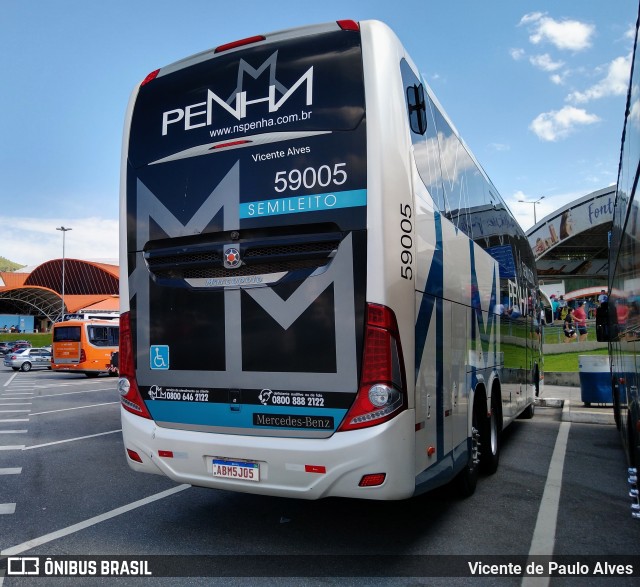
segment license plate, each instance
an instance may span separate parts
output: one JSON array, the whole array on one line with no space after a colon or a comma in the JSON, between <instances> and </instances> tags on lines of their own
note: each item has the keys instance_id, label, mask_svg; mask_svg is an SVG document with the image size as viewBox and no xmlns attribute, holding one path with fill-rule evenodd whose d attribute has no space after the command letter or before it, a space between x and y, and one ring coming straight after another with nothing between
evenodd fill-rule
<instances>
[{"instance_id":1,"label":"license plate","mask_svg":"<svg viewBox=\"0 0 640 587\"><path fill-rule=\"evenodd\" d=\"M244 461L237 461L221 459L213 459L213 476L218 477L256 482L260 482L259 473L259 463Z\"/></svg>"}]
</instances>

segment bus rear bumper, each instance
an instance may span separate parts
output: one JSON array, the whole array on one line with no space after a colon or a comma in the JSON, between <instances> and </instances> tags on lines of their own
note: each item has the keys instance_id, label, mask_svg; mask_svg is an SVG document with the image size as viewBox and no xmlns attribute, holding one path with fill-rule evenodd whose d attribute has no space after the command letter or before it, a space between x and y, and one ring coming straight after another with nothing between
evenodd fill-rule
<instances>
[{"instance_id":1,"label":"bus rear bumper","mask_svg":"<svg viewBox=\"0 0 640 587\"><path fill-rule=\"evenodd\" d=\"M330 496L380 500L402 499L411 497L415 491L414 444L414 425L413 410L404 411L391 421L374 427L354 431L335 433L331 438L319 439L290 438L223 434L161 428L153 421L136 416L121 408L124 448L136 452L143 462L137 462L126 456L130 467L135 471L164 475L179 483L249 493L306 499L317 499ZM213 477L213 458L259 464L259 482ZM383 484L371 487L359 487L363 476L385 473Z\"/></svg>"}]
</instances>

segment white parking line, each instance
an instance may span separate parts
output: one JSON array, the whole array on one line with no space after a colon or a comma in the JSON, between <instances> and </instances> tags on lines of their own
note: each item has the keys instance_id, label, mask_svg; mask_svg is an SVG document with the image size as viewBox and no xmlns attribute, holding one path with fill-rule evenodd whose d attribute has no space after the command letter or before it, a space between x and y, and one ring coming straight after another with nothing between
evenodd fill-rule
<instances>
[{"instance_id":1,"label":"white parking line","mask_svg":"<svg viewBox=\"0 0 640 587\"><path fill-rule=\"evenodd\" d=\"M15 391L12 389L11 391L7 391L1 394L0 395L4 397L4 396L9 395L32 395L35 393L32 391L28 392L20 391Z\"/></svg>"},{"instance_id":2,"label":"white parking line","mask_svg":"<svg viewBox=\"0 0 640 587\"><path fill-rule=\"evenodd\" d=\"M15 512L16 504L14 503L0 503L0 515L10 514L14 514Z\"/></svg>"},{"instance_id":3,"label":"white parking line","mask_svg":"<svg viewBox=\"0 0 640 587\"><path fill-rule=\"evenodd\" d=\"M8 395L6 394L15 395L32 395L35 393L32 391L17 391L14 389L9 390L3 391L0 395ZM33 389L33 387L29 386L29 389Z\"/></svg>"},{"instance_id":4,"label":"white parking line","mask_svg":"<svg viewBox=\"0 0 640 587\"><path fill-rule=\"evenodd\" d=\"M58 397L68 395L79 394L83 393L98 392L104 393L106 391L114 391L115 394L118 391L114 389L112 390L100 389L90 389L92 390L87 390L67 392L59 393L57 394L39 395L32 399L37 399L54 397Z\"/></svg>"},{"instance_id":5,"label":"white parking line","mask_svg":"<svg viewBox=\"0 0 640 587\"><path fill-rule=\"evenodd\" d=\"M0 434L22 434L27 433L27 430L23 429L21 430L0 430Z\"/></svg>"},{"instance_id":6,"label":"white parking line","mask_svg":"<svg viewBox=\"0 0 640 587\"><path fill-rule=\"evenodd\" d=\"M30 420L27 418L21 418L19 419L0 419L0 424L3 423L10 423L23 422L27 422Z\"/></svg>"},{"instance_id":7,"label":"white parking line","mask_svg":"<svg viewBox=\"0 0 640 587\"><path fill-rule=\"evenodd\" d=\"M173 495L191 487L190 485L183 484L173 488L142 499L78 523L59 530L0 551L0 555L16 555L27 551L62 537L70 535L138 508Z\"/></svg>"},{"instance_id":8,"label":"white parking line","mask_svg":"<svg viewBox=\"0 0 640 587\"><path fill-rule=\"evenodd\" d=\"M529 552L530 562L534 556L552 556L554 551L556 528L562 484L563 471L568 439L571 422L561 422L550 464ZM550 577L531 577L523 577L521 587L544 587L549 585Z\"/></svg>"},{"instance_id":9,"label":"white parking line","mask_svg":"<svg viewBox=\"0 0 640 587\"><path fill-rule=\"evenodd\" d=\"M105 403L95 404L89 405L76 407L56 410L41 412L35 413L31 413L30 416L34 416L55 413L90 408L102 406L116 404L120 404L120 402L109 402Z\"/></svg>"},{"instance_id":10,"label":"white parking line","mask_svg":"<svg viewBox=\"0 0 640 587\"><path fill-rule=\"evenodd\" d=\"M24 413L28 413L32 410L17 409L18 410L14 409L10 410L0 410L0 414L3 413L15 413L19 412Z\"/></svg>"},{"instance_id":11,"label":"white parking line","mask_svg":"<svg viewBox=\"0 0 640 587\"><path fill-rule=\"evenodd\" d=\"M7 475L20 474L22 471L22 467L15 467L13 468L0 468L0 475Z\"/></svg>"},{"instance_id":12,"label":"white parking line","mask_svg":"<svg viewBox=\"0 0 640 587\"><path fill-rule=\"evenodd\" d=\"M2 385L5 387L7 387L13 380L17 375L17 373L15 373Z\"/></svg>"},{"instance_id":13,"label":"white parking line","mask_svg":"<svg viewBox=\"0 0 640 587\"><path fill-rule=\"evenodd\" d=\"M26 445L3 445L5 446L0 446L0 451L19 450L24 450L25 446Z\"/></svg>"},{"instance_id":14,"label":"white parking line","mask_svg":"<svg viewBox=\"0 0 640 587\"><path fill-rule=\"evenodd\" d=\"M55 383L37 384L30 384L29 387L36 389L42 389L67 387L87 385L89 382L86 380L78 380L76 381ZM115 383L111 380L112 381L97 382L93 381L90 385L95 385L106 384L104 389L116 389Z\"/></svg>"},{"instance_id":15,"label":"white parking line","mask_svg":"<svg viewBox=\"0 0 640 587\"><path fill-rule=\"evenodd\" d=\"M71 442L80 440L102 436L115 433L121 432L121 428L117 430L111 431L80 437L73 438L37 445L29 446L24 448L23 450L29 450L33 449L46 447L63 443Z\"/></svg>"}]
</instances>

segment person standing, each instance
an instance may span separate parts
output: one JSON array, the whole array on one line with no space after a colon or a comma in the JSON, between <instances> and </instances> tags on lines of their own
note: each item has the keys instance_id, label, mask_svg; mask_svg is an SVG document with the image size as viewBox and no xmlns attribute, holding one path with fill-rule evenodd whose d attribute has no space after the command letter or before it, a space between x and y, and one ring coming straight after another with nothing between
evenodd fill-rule
<instances>
[{"instance_id":1,"label":"person standing","mask_svg":"<svg viewBox=\"0 0 640 587\"><path fill-rule=\"evenodd\" d=\"M560 295L560 297L558 301L558 318L564 320L567 314L567 301L565 300L563 295Z\"/></svg>"},{"instance_id":2,"label":"person standing","mask_svg":"<svg viewBox=\"0 0 640 587\"><path fill-rule=\"evenodd\" d=\"M578 304L578 308L573 312L573 316L575 320L578 333L578 340L582 342L587 340L587 326L586 324L587 316L584 309L584 302L580 301Z\"/></svg>"},{"instance_id":3,"label":"person standing","mask_svg":"<svg viewBox=\"0 0 640 587\"><path fill-rule=\"evenodd\" d=\"M569 307L566 314L563 325L564 334L565 338L564 342L571 342L576 339L576 332L574 326L573 313L574 309Z\"/></svg>"},{"instance_id":4,"label":"person standing","mask_svg":"<svg viewBox=\"0 0 640 587\"><path fill-rule=\"evenodd\" d=\"M602 289L600 294L598 297L598 302L601 304L608 301L608 297L605 290L603 289Z\"/></svg>"},{"instance_id":5,"label":"person standing","mask_svg":"<svg viewBox=\"0 0 640 587\"><path fill-rule=\"evenodd\" d=\"M553 296L552 294L551 301L551 306L552 310L551 317L551 321L552 323L557 319L558 315L558 301L554 294Z\"/></svg>"}]
</instances>

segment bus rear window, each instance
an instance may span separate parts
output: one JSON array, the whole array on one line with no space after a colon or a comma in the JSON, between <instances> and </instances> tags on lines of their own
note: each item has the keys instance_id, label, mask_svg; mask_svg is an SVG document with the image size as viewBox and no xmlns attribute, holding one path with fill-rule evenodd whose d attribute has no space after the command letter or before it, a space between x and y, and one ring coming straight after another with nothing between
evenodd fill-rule
<instances>
[{"instance_id":1,"label":"bus rear window","mask_svg":"<svg viewBox=\"0 0 640 587\"><path fill-rule=\"evenodd\" d=\"M219 54L187 68L158 76L153 83L140 88L131 124L129 161L136 168L203 145L202 155L220 151L220 144L236 147L241 143L246 146L262 144L266 140L263 135L270 134L269 143L281 141L293 133L354 130L364 119L365 107L360 34L348 34L338 31L294 39L287 39L256 47L250 46L243 50Z\"/></svg>"},{"instance_id":2,"label":"bus rear window","mask_svg":"<svg viewBox=\"0 0 640 587\"><path fill-rule=\"evenodd\" d=\"M53 337L53 342L81 342L81 332L79 326L63 326L61 327L54 328Z\"/></svg>"}]
</instances>

